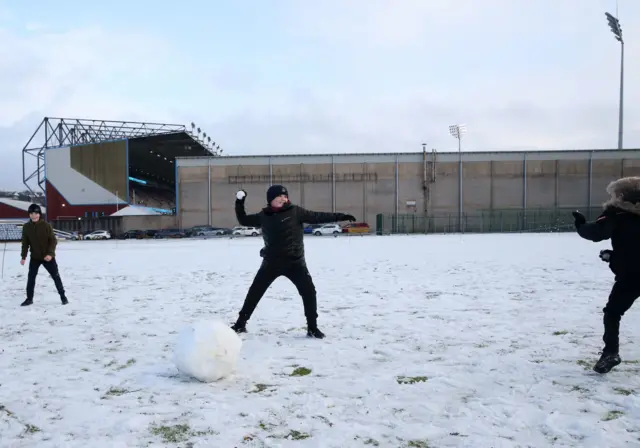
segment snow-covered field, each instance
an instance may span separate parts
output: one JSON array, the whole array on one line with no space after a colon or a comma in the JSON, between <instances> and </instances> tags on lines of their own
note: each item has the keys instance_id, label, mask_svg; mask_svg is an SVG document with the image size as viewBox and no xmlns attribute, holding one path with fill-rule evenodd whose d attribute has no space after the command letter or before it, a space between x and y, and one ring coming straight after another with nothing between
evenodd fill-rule
<instances>
[{"instance_id":1,"label":"snow-covered field","mask_svg":"<svg viewBox=\"0 0 640 448\"><path fill-rule=\"evenodd\" d=\"M202 384L179 375L171 359L177 333L184 325L204 318L233 322L260 261L261 238L178 241L60 242L57 257L71 304L61 307L50 277L41 269L34 306L21 309L27 270L19 265L19 245L8 244L0 294L0 447L123 447L156 446L258 447L263 446L342 448L366 446L393 447L640 447L640 345L639 303L623 318L621 337L623 363L604 377L590 371L601 347L601 311L612 283L612 275L598 257L600 246L580 239L576 234L348 237L307 237L307 260L318 290L321 329L328 334L325 340L306 339L302 304L294 287L285 279L277 280L262 301L249 325L236 375L218 383Z\"/></svg>"}]
</instances>

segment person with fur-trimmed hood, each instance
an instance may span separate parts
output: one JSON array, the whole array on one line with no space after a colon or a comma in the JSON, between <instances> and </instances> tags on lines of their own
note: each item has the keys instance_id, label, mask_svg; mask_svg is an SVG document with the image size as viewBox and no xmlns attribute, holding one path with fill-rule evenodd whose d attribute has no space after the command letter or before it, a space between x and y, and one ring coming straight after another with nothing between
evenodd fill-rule
<instances>
[{"instance_id":1,"label":"person with fur-trimmed hood","mask_svg":"<svg viewBox=\"0 0 640 448\"><path fill-rule=\"evenodd\" d=\"M56 260L56 253L57 239L52 226L42 218L42 212L41 207L37 204L31 204L28 209L29 221L23 225L22 232L21 257L21 265L25 265L28 252L31 252L27 279L26 294L26 299L20 306L28 306L33 304L34 291L35 287L36 279L40 266L43 266L53 279L56 288L59 294L62 305L68 304L68 300L66 296Z\"/></svg>"},{"instance_id":2,"label":"person with fur-trimmed hood","mask_svg":"<svg viewBox=\"0 0 640 448\"><path fill-rule=\"evenodd\" d=\"M245 333L247 323L259 302L271 284L280 276L287 277L295 286L302 298L307 324L307 336L321 339L326 336L319 329L317 323L317 311L316 290L305 260L303 223L317 224L344 221L356 221L354 216L346 214L311 211L291 203L287 189L281 185L272 185L266 192L267 205L258 213L247 215L244 204L248 192L243 190L237 191L235 206L236 217L240 225L261 228L265 246L260 251L263 261L250 287L237 320L232 329L238 333Z\"/></svg>"},{"instance_id":3,"label":"person with fur-trimmed hood","mask_svg":"<svg viewBox=\"0 0 640 448\"><path fill-rule=\"evenodd\" d=\"M577 232L582 238L595 242L611 239L612 249L600 251L600 258L607 263L615 276L615 281L603 312L604 336L603 334L604 347L601 357L592 369L599 373L606 373L622 362L619 353L619 331L621 318L631 307L640 294L640 177L625 177L610 183L606 190L612 197L604 203L604 212L593 222L587 222L584 216L578 211L573 212Z\"/></svg>"}]
</instances>

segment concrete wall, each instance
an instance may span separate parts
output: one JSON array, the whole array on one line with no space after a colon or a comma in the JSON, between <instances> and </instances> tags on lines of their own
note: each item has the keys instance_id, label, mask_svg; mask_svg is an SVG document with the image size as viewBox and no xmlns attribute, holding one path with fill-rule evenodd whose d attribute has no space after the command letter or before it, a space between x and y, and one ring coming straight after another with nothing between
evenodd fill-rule
<instances>
[{"instance_id":1,"label":"concrete wall","mask_svg":"<svg viewBox=\"0 0 640 448\"><path fill-rule=\"evenodd\" d=\"M640 175L640 150L601 150L597 151L559 151L468 153L445 153L353 154L282 156L254 156L177 159L178 175L178 226L185 228L197 225L208 225L230 227L237 225L234 212L235 191L243 187L248 193L247 212L256 212L266 204L265 193L270 183L282 183L289 189L292 201L313 210L349 212L374 227L377 213L413 213L432 216L458 215L460 196L459 161L462 157L462 191L463 213L507 209L518 210L540 208L581 208L600 205L606 198L605 185L619 177Z\"/></svg>"},{"instance_id":2,"label":"concrete wall","mask_svg":"<svg viewBox=\"0 0 640 448\"><path fill-rule=\"evenodd\" d=\"M122 216L122 233L131 230L158 230L176 228L176 216L166 215L159 216Z\"/></svg>"}]
</instances>

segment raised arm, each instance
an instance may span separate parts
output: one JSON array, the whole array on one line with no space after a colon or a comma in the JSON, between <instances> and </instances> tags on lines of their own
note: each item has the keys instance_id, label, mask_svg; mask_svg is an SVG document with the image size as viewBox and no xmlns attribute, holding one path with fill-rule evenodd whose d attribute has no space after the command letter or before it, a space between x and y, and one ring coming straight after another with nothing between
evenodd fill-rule
<instances>
[{"instance_id":1,"label":"raised arm","mask_svg":"<svg viewBox=\"0 0 640 448\"><path fill-rule=\"evenodd\" d=\"M601 215L594 222L587 222L585 218L581 213L576 211L573 215L575 219L575 226L578 233L582 238L595 242L599 242L611 238L614 225L615 215L611 213L606 212Z\"/></svg>"},{"instance_id":2,"label":"raised arm","mask_svg":"<svg viewBox=\"0 0 640 448\"><path fill-rule=\"evenodd\" d=\"M246 192L243 190L237 192L236 197L235 207L235 211L238 222L241 226L252 227L261 227L261 222L259 214L253 214L247 215L245 209L244 202L246 198Z\"/></svg>"},{"instance_id":3,"label":"raised arm","mask_svg":"<svg viewBox=\"0 0 640 448\"><path fill-rule=\"evenodd\" d=\"M308 210L302 207L298 207L298 215L300 222L304 223L313 224L322 224L335 222L342 221L350 221L352 222L356 220L354 216L346 214L340 213L319 212L315 211Z\"/></svg>"}]
</instances>

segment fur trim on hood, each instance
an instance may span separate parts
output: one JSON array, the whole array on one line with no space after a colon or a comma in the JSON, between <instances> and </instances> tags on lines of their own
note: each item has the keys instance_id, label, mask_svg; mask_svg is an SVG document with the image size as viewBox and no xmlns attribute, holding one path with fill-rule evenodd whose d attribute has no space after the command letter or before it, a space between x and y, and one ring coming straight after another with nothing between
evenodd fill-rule
<instances>
[{"instance_id":1,"label":"fur trim on hood","mask_svg":"<svg viewBox=\"0 0 640 448\"><path fill-rule=\"evenodd\" d=\"M606 190L611 196L611 198L603 204L605 208L610 207L615 207L628 212L640 215L640 177L625 177L612 182L608 185Z\"/></svg>"}]
</instances>

